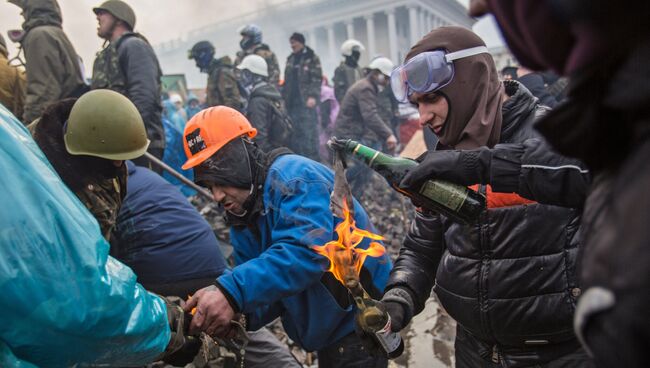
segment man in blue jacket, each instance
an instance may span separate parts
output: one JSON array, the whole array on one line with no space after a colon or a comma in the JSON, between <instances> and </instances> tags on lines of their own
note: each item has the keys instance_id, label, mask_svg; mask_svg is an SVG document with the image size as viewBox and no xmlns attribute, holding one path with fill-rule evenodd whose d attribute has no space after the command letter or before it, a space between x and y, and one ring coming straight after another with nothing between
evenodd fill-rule
<instances>
[{"instance_id":1,"label":"man in blue jacket","mask_svg":"<svg viewBox=\"0 0 650 368\"><path fill-rule=\"evenodd\" d=\"M184 299L198 290L209 285L227 269L226 261L219 247L218 241L210 225L188 201L177 188L149 169L134 165L131 161L127 161L128 173L127 194L121 207L111 242L111 253L133 270L141 284L148 290L164 296L176 296ZM283 344L266 328L250 333L245 359L248 368L296 368L300 366ZM192 358L199 346L195 344L194 349L186 347L184 358ZM182 357L178 356L176 362L180 362Z\"/></svg>"},{"instance_id":2,"label":"man in blue jacket","mask_svg":"<svg viewBox=\"0 0 650 368\"><path fill-rule=\"evenodd\" d=\"M318 350L319 367L348 367L353 366L386 367L387 359L371 357L364 349L353 331L355 310L347 291L327 270L329 261L309 248L314 245L322 245L334 239L334 227L340 220L335 218L329 207L334 182L331 170L318 163L281 148L265 153L251 141L257 132L242 114L231 108L218 106L201 111L186 125L184 146L188 160L182 168L194 168L196 182L211 189L214 197L225 209L238 266L220 276L213 285L196 292L186 305L186 310L197 309L190 330L201 330L209 334L228 335L231 321L239 313L246 316L248 329L255 330L280 317L289 336L307 350ZM361 272L361 282L373 297L378 297L383 290L391 265L387 256L367 259ZM355 201L355 221L359 228L373 230L364 209Z\"/></svg>"}]
</instances>

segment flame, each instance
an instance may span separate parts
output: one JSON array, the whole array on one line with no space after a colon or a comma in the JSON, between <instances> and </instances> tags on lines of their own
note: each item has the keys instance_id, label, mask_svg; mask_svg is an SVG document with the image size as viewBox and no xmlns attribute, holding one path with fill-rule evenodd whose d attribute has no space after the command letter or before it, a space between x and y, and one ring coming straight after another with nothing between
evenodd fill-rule
<instances>
[{"instance_id":1,"label":"flame","mask_svg":"<svg viewBox=\"0 0 650 368\"><path fill-rule=\"evenodd\" d=\"M373 240L383 240L383 237L365 230L357 228L348 208L347 201L343 200L343 206L344 220L335 227L338 238L327 243L321 246L312 246L312 249L330 260L330 266L328 271L332 273L339 281L345 285L347 280L351 278L358 279L363 264L364 264L366 257L381 257L385 252L385 248L378 242L372 241L367 249L356 248L366 238Z\"/></svg>"}]
</instances>

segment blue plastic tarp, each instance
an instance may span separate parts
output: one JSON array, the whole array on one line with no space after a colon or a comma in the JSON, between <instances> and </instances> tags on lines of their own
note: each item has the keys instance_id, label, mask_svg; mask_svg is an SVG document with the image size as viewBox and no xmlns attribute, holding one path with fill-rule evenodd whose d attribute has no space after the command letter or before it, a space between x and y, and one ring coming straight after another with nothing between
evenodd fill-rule
<instances>
[{"instance_id":1,"label":"blue plastic tarp","mask_svg":"<svg viewBox=\"0 0 650 368\"><path fill-rule=\"evenodd\" d=\"M183 131L168 119L162 118L163 124L165 132L166 144L163 156L163 160L166 164L191 181L193 181L193 170L183 170L182 166L187 159L184 151L183 142ZM166 171L163 170L162 177L175 186L187 197L196 195L196 191L183 183L178 179Z\"/></svg>"},{"instance_id":2,"label":"blue plastic tarp","mask_svg":"<svg viewBox=\"0 0 650 368\"><path fill-rule=\"evenodd\" d=\"M164 301L143 289L130 269L108 255L109 245L102 237L98 224L89 212L59 178L25 128L7 109L0 105L0 208L0 364L4 367L65 367L75 365L107 364L121 366L142 364L150 361L164 351L170 337Z\"/></svg>"}]
</instances>

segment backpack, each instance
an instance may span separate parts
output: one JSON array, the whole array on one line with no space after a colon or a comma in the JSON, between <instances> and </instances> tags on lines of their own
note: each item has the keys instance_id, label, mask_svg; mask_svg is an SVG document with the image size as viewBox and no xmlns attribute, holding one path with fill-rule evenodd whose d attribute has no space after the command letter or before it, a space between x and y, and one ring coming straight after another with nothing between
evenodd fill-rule
<instances>
[{"instance_id":1,"label":"backpack","mask_svg":"<svg viewBox=\"0 0 650 368\"><path fill-rule=\"evenodd\" d=\"M272 108L271 114L270 135L271 140L278 145L285 146L289 146L291 137L294 129L294 125L291 119L283 108L281 99L270 100Z\"/></svg>"}]
</instances>

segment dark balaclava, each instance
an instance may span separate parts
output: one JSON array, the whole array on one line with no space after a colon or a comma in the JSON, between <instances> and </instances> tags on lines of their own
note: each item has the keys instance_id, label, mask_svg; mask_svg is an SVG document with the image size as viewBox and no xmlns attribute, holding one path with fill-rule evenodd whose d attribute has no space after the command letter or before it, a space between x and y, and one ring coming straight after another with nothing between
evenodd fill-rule
<instances>
[{"instance_id":1,"label":"dark balaclava","mask_svg":"<svg viewBox=\"0 0 650 368\"><path fill-rule=\"evenodd\" d=\"M235 226L249 224L251 220L257 217L263 208L262 191L268 167L267 155L261 150L249 139L240 137L230 141L208 159L198 166L194 168L195 182L207 188L212 184L227 186L250 190L250 194L242 207L246 211L244 215L238 216L226 211L226 218L229 224Z\"/></svg>"},{"instance_id":2,"label":"dark balaclava","mask_svg":"<svg viewBox=\"0 0 650 368\"><path fill-rule=\"evenodd\" d=\"M483 53L454 61L454 76L450 84L437 91L445 97L449 105L449 111L439 139L441 144L449 148L460 149L472 149L484 146L492 147L499 142L502 119L501 109L502 105L502 88L494 62L490 54ZM486 45L481 38L468 29L460 27L440 27L430 32L411 48L406 57L406 61L418 54L429 51L438 50L453 52L469 48Z\"/></svg>"},{"instance_id":3,"label":"dark balaclava","mask_svg":"<svg viewBox=\"0 0 650 368\"><path fill-rule=\"evenodd\" d=\"M345 64L353 68L357 68L358 66L358 61L360 58L360 51L356 50L353 50L351 55L349 56L345 56Z\"/></svg>"}]
</instances>

